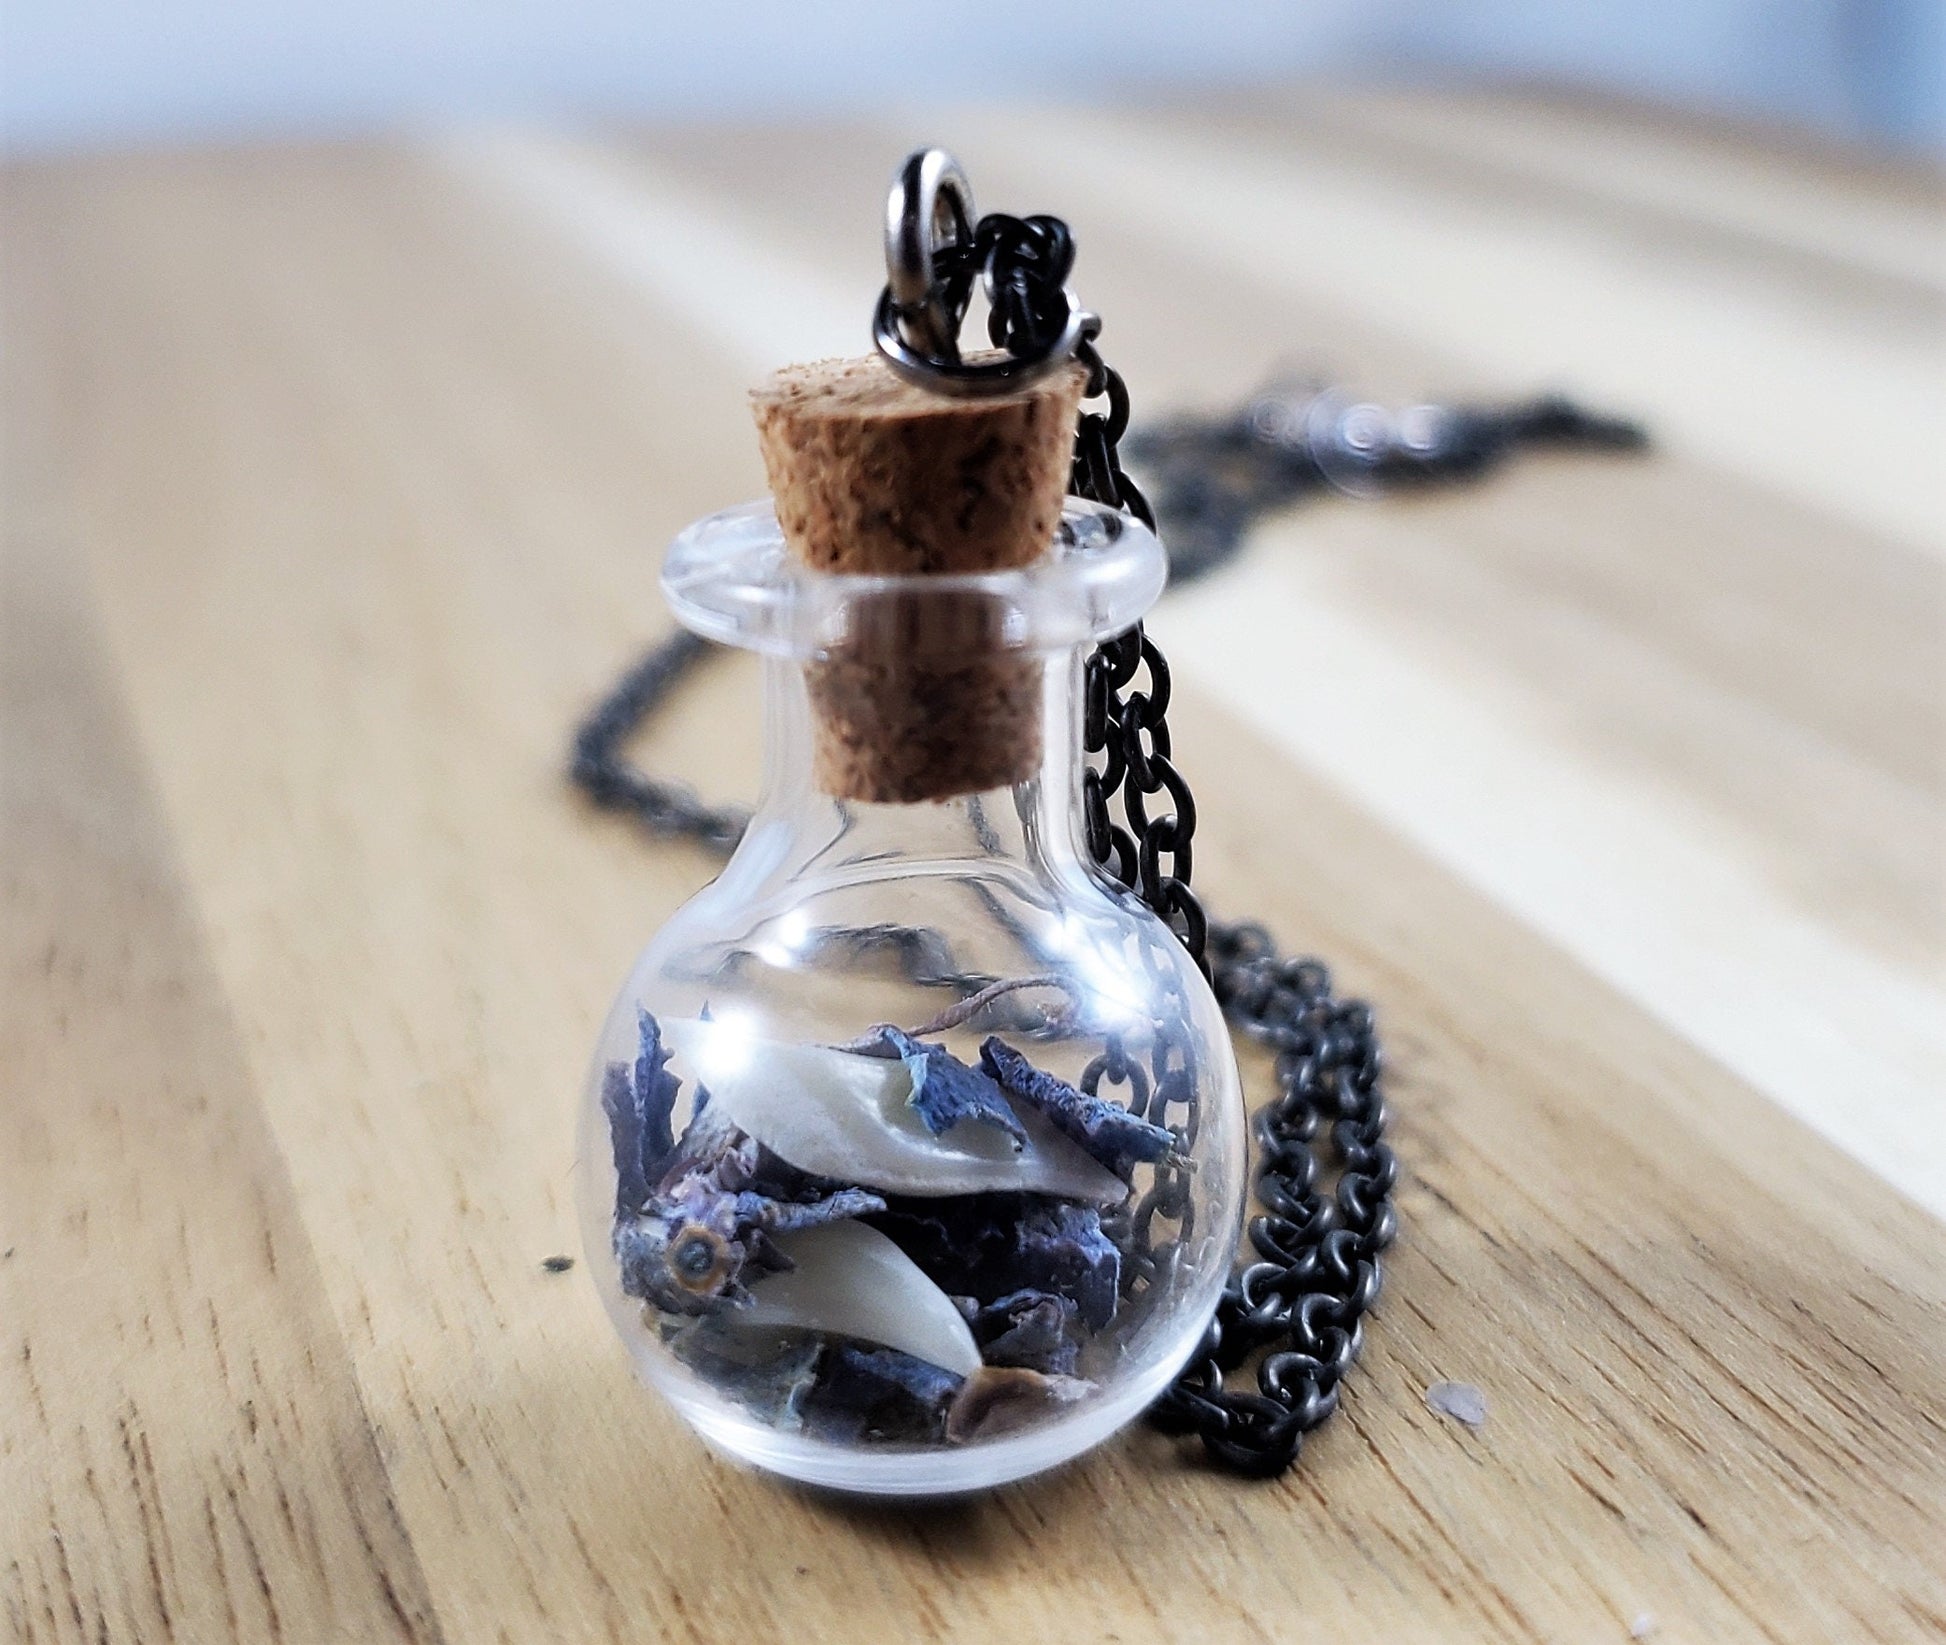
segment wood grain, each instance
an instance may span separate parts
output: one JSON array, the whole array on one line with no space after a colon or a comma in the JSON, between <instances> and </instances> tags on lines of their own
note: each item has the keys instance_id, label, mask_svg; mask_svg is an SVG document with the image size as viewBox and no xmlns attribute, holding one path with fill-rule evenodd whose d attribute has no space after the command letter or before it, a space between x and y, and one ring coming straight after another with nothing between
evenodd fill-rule
<instances>
[{"instance_id":1,"label":"wood grain","mask_svg":"<svg viewBox=\"0 0 1946 1645\"><path fill-rule=\"evenodd\" d=\"M0 1026L8 1076L0 1145L7 1187L0 1282L5 1328L7 1620L18 1635L52 1638L439 1638L425 1584L393 1500L378 1442L327 1308L285 1168L244 1070L235 1035L132 745L71 559L57 542L9 541L1 652L9 713L4 780L6 942Z\"/></svg>"},{"instance_id":2,"label":"wood grain","mask_svg":"<svg viewBox=\"0 0 1946 1645\"><path fill-rule=\"evenodd\" d=\"M1202 1640L1475 1639L1924 1640L1946 1631L1937 1523L1946 1492L1946 1299L1940 1226L1435 849L1193 687L1177 735L1199 771L1251 773L1205 802L1198 870L1219 908L1260 910L1288 944L1325 951L1384 1014L1406 1182L1403 1239L1346 1408L1284 1482L1249 1487L1205 1473L1176 1443L1137 1431L1052 1479L923 1510L858 1505L780 1487L715 1461L638 1388L583 1277L540 1267L574 1239L566 1182L581 1058L632 952L710 865L582 812L560 782L562 728L661 618L652 557L669 530L760 483L742 398L753 348L455 174L444 149L356 147L110 158L17 168L8 178L4 967L0 1176L5 1617L20 1639L942 1639ZM1627 472L1563 463L1425 507L1334 518L1307 539L1375 633L1404 634L1523 736L1534 682L1553 681L1577 760L1634 770L1646 804L1729 817L1805 914L1916 979L1938 939L1922 836L1940 816L1928 552L1689 450ZM833 129L767 137L660 135L605 150L616 165L772 228L831 289L872 271L821 213L884 148L884 134ZM1211 270L1124 224L1091 239L1090 295L1159 402L1223 398L1257 371L1263 345L1171 300ZM755 783L753 679L730 662L700 676L644 752L721 794ZM1325 325L1383 388L1418 389L1446 366L1436 347L1313 301L1277 322L1293 341ZM1477 1383L1490 1405L1477 1434L1429 1411L1423 1391L1446 1377ZM1849 774L1848 806L1820 819L1812 799ZM1848 573L1812 581L1835 541Z\"/></svg>"}]
</instances>

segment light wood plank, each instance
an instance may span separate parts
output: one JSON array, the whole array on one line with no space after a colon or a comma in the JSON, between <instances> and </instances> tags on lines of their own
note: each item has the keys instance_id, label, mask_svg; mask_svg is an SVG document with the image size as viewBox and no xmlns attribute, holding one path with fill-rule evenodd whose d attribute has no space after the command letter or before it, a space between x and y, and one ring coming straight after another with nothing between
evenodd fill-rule
<instances>
[{"instance_id":1,"label":"light wood plank","mask_svg":"<svg viewBox=\"0 0 1946 1645\"><path fill-rule=\"evenodd\" d=\"M9 1635L23 1641L302 1639L436 1640L441 1637L341 1340L323 1300L315 1258L148 790L68 540L9 530L0 603L0 1059L6 1096L0 1104L0 1545Z\"/></svg>"},{"instance_id":2,"label":"light wood plank","mask_svg":"<svg viewBox=\"0 0 1946 1645\"><path fill-rule=\"evenodd\" d=\"M1748 131L1695 118L1674 122L1666 111L1517 92L1458 94L1421 88L1349 95L1321 86L1249 96L1215 116L1220 123L1268 142L1287 140L1293 126L1307 127L1339 145L1420 173L1536 196L1557 213L1611 213L1645 234L1664 233L1745 265L1753 278L1796 277L1838 302L1880 301L1937 318L1946 272L1946 201L1939 176L1918 162L1893 163L1773 131L1761 143Z\"/></svg>"}]
</instances>

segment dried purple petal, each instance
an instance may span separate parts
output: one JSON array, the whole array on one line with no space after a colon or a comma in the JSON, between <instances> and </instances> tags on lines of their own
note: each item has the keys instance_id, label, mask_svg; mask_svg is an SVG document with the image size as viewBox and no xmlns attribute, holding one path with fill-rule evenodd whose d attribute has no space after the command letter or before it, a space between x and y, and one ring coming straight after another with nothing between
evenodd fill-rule
<instances>
[{"instance_id":1,"label":"dried purple petal","mask_svg":"<svg viewBox=\"0 0 1946 1645\"><path fill-rule=\"evenodd\" d=\"M650 1301L666 1312L690 1315L706 1313L720 1301L741 1295L738 1277L750 1252L740 1235L736 1188L725 1185L746 1180L755 1163L756 1145L732 1127L704 1122L688 1127L663 1176L637 1208L618 1207L613 1243L624 1293Z\"/></svg>"},{"instance_id":2,"label":"dried purple petal","mask_svg":"<svg viewBox=\"0 0 1946 1645\"><path fill-rule=\"evenodd\" d=\"M677 1357L696 1369L714 1388L739 1402L765 1422L789 1432L803 1428L802 1408L826 1354L823 1340L809 1333L783 1337L765 1352L753 1355L748 1345L714 1330L709 1322L666 1330L664 1339Z\"/></svg>"},{"instance_id":3,"label":"dried purple petal","mask_svg":"<svg viewBox=\"0 0 1946 1645\"><path fill-rule=\"evenodd\" d=\"M601 1098L602 1107L609 1120L613 1163L617 1178L615 1214L619 1218L639 1209L648 1197L649 1185L642 1159L642 1117L634 1099L630 1065L623 1061L608 1062L604 1071Z\"/></svg>"},{"instance_id":4,"label":"dried purple petal","mask_svg":"<svg viewBox=\"0 0 1946 1645\"><path fill-rule=\"evenodd\" d=\"M1036 1195L986 1194L939 1200L888 1198L886 1212L865 1219L891 1237L932 1279L951 1295L972 1297L986 1304L1021 1291L1036 1291L1068 1298L1089 1329L1100 1330L1113 1319L1119 1300L1120 1252L1104 1231L1096 1208Z\"/></svg>"},{"instance_id":5,"label":"dried purple petal","mask_svg":"<svg viewBox=\"0 0 1946 1645\"><path fill-rule=\"evenodd\" d=\"M982 1066L1008 1096L1033 1107L1107 1169L1128 1181L1136 1163L1157 1161L1174 1145L1171 1133L1111 1101L1087 1095L1034 1064L995 1035L982 1043Z\"/></svg>"},{"instance_id":6,"label":"dried purple petal","mask_svg":"<svg viewBox=\"0 0 1946 1645\"><path fill-rule=\"evenodd\" d=\"M984 1360L988 1365L1019 1368L1069 1376L1075 1371L1080 1343L1078 1307L1070 1298L1043 1291L1023 1289L978 1309L970 1322Z\"/></svg>"},{"instance_id":7,"label":"dried purple petal","mask_svg":"<svg viewBox=\"0 0 1946 1645\"><path fill-rule=\"evenodd\" d=\"M1048 1202L1017 1225L1011 1267L1021 1288L1046 1289L1073 1300L1084 1323L1097 1331L1113 1320L1119 1301L1120 1252L1102 1229L1098 1210L1065 1202Z\"/></svg>"},{"instance_id":8,"label":"dried purple petal","mask_svg":"<svg viewBox=\"0 0 1946 1645\"><path fill-rule=\"evenodd\" d=\"M666 1313L695 1316L741 1301L749 1294L743 1283L747 1267L757 1272L789 1269L789 1260L770 1243L769 1235L883 1210L884 1200L869 1191L823 1183L792 1170L718 1114L693 1118L640 1207L618 1210L613 1239L624 1293L650 1302Z\"/></svg>"},{"instance_id":9,"label":"dried purple petal","mask_svg":"<svg viewBox=\"0 0 1946 1645\"><path fill-rule=\"evenodd\" d=\"M947 1412L963 1385L963 1378L898 1350L833 1343L821 1362L817 1378L800 1403L807 1429L821 1437L840 1442L940 1443L944 1439Z\"/></svg>"},{"instance_id":10,"label":"dried purple petal","mask_svg":"<svg viewBox=\"0 0 1946 1645\"><path fill-rule=\"evenodd\" d=\"M942 1135L961 1122L976 1121L992 1124L1010 1135L1017 1148L1024 1145L1027 1134L994 1079L954 1057L943 1045L918 1041L897 1028L886 1024L874 1031L874 1037L859 1043L859 1050L868 1055L901 1058L910 1076L912 1089L907 1101L933 1135Z\"/></svg>"},{"instance_id":11,"label":"dried purple petal","mask_svg":"<svg viewBox=\"0 0 1946 1645\"><path fill-rule=\"evenodd\" d=\"M638 1006L638 1052L633 1072L636 1099L644 1120L644 1160L653 1174L650 1149L658 1161L673 1151L672 1114L681 1082L665 1070L671 1054L661 1043L660 1025L648 1009Z\"/></svg>"},{"instance_id":12,"label":"dried purple petal","mask_svg":"<svg viewBox=\"0 0 1946 1645\"><path fill-rule=\"evenodd\" d=\"M884 1198L868 1190L848 1187L834 1190L826 1197L805 1202L781 1200L746 1191L737 1196L738 1215L742 1220L769 1233L787 1233L861 1216L886 1209Z\"/></svg>"},{"instance_id":13,"label":"dried purple petal","mask_svg":"<svg viewBox=\"0 0 1946 1645\"><path fill-rule=\"evenodd\" d=\"M632 1065L621 1061L609 1063L603 1076L602 1105L610 1121L612 1154L617 1176L616 1216L634 1213L644 1204L652 1183L663 1170L675 1147L671 1121L681 1082L665 1068L671 1053L662 1045L659 1024L647 1010L638 1007L638 1053Z\"/></svg>"}]
</instances>

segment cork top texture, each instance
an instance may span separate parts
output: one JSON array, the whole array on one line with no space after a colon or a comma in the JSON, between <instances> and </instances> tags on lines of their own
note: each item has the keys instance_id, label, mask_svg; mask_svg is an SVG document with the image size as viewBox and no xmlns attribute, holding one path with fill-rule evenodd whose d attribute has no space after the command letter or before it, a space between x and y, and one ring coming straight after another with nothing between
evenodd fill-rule
<instances>
[{"instance_id":1,"label":"cork top texture","mask_svg":"<svg viewBox=\"0 0 1946 1645\"><path fill-rule=\"evenodd\" d=\"M825 571L889 574L977 572L1025 566L1047 549L1059 520L1085 372L1078 364L1009 394L955 399L906 383L876 355L786 367L751 395L765 464L786 542L803 564Z\"/></svg>"}]
</instances>

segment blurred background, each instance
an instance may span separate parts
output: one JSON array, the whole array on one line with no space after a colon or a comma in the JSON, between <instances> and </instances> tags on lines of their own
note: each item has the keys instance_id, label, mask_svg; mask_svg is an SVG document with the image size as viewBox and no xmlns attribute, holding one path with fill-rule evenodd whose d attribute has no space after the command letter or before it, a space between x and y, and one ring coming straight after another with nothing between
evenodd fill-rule
<instances>
[{"instance_id":1,"label":"blurred background","mask_svg":"<svg viewBox=\"0 0 1946 1645\"><path fill-rule=\"evenodd\" d=\"M4 130L14 148L258 134L330 133L432 119L636 115L791 115L949 90L955 98L1103 91L1117 86L1324 77L1548 82L1786 125L1896 150L1940 153L1946 9L1934 0L1516 0L1207 0L1188 6L1157 0L993 0L976 8L923 0L753 0L733 7L609 0L163 0L11 0L4 10Z\"/></svg>"}]
</instances>

